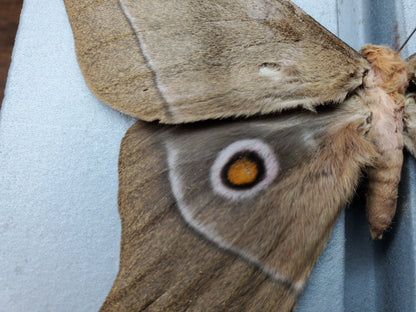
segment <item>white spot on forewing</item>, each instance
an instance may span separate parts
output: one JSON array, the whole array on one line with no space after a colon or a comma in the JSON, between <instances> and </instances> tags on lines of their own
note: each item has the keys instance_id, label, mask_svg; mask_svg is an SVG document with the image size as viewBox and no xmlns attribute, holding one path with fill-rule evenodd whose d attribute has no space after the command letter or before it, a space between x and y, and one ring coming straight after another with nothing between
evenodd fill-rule
<instances>
[{"instance_id":1,"label":"white spot on forewing","mask_svg":"<svg viewBox=\"0 0 416 312\"><path fill-rule=\"evenodd\" d=\"M253 196L270 185L277 176L279 169L278 161L270 147L265 143L258 139L246 139L237 141L229 145L219 153L210 170L210 175L211 185L215 193L227 198L235 201L245 199ZM223 183L221 176L222 170L232 156L241 151L251 151L255 152L263 159L265 168L265 177L260 182L249 189L240 190L232 189Z\"/></svg>"},{"instance_id":2,"label":"white spot on forewing","mask_svg":"<svg viewBox=\"0 0 416 312\"><path fill-rule=\"evenodd\" d=\"M259 75L265 77L269 78L272 80L276 81L280 81L284 78L283 75L282 71L277 68L262 66L259 70Z\"/></svg>"},{"instance_id":3,"label":"white spot on forewing","mask_svg":"<svg viewBox=\"0 0 416 312\"><path fill-rule=\"evenodd\" d=\"M294 284L291 279L277 272L275 269L268 266L255 256L225 241L223 237L212 228L212 224L209 226L197 221L194 217L193 211L189 207L184 199L183 184L180 173L178 171L178 156L179 152L172 143L168 142L166 144L169 172L169 178L173 194L176 200L180 212L182 216L189 225L209 240L217 244L221 248L232 251L234 253L239 255L249 262L259 267L262 271L273 279L280 282L290 285L291 289L297 293L299 293L303 286L298 282Z\"/></svg>"},{"instance_id":4,"label":"white spot on forewing","mask_svg":"<svg viewBox=\"0 0 416 312\"><path fill-rule=\"evenodd\" d=\"M148 50L146 43L141 32L135 29L135 33L138 39L139 44L143 55L154 74L155 80L156 85L160 93L165 102L172 103L172 99L168 93L168 89L161 81L159 70L156 65L152 59L151 55ZM124 4L123 2L120 2L121 8L128 19L134 24L134 17L131 16L128 8Z\"/></svg>"}]
</instances>

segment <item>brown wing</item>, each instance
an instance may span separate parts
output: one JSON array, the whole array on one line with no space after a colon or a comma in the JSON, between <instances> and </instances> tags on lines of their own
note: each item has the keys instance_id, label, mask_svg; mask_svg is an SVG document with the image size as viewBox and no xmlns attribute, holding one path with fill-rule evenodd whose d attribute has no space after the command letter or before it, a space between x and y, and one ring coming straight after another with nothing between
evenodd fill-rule
<instances>
[{"instance_id":1,"label":"brown wing","mask_svg":"<svg viewBox=\"0 0 416 312\"><path fill-rule=\"evenodd\" d=\"M119 208L122 224L122 234L120 264L119 272L111 290L100 311L237 311L272 311L276 304L285 308L281 311L288 311L295 303L296 293L285 284L277 284L255 266L234 255L219 248L202 237L189 227L177 209L169 181L165 147L153 138L161 131L159 125L137 122L128 131L122 142L119 165Z\"/></svg>"},{"instance_id":2,"label":"brown wing","mask_svg":"<svg viewBox=\"0 0 416 312\"><path fill-rule=\"evenodd\" d=\"M368 63L356 52L289 1L285 0L186 1L121 0L121 6L115 1L88 1L66 0L65 3L73 30L79 64L89 87L101 100L127 114L146 120L159 120L165 123L176 123L243 115L263 114L297 106L311 107L329 101L341 102L347 94L362 84L363 73L368 69Z\"/></svg>"},{"instance_id":3,"label":"brown wing","mask_svg":"<svg viewBox=\"0 0 416 312\"><path fill-rule=\"evenodd\" d=\"M119 165L119 207L122 224L121 256L119 273L101 311L275 311L286 312L291 311L313 265L325 245L338 215L348 199L352 195L360 173L360 168L369 162L375 154L373 146L365 137L368 112L342 104L341 107L318 114L309 113L240 122L201 123L197 125L163 126L138 122L129 129L122 142ZM226 165L216 168L217 162L234 160L237 164L243 159L229 155L224 157L230 146L237 146L243 151L253 150L259 156L248 159L263 164L262 179L254 179L242 188L238 178L227 175L215 184L211 178L224 169L237 171ZM261 150L267 145L274 157ZM221 193L217 187L228 188L229 193ZM273 171L273 163L277 164L278 171Z\"/></svg>"}]
</instances>

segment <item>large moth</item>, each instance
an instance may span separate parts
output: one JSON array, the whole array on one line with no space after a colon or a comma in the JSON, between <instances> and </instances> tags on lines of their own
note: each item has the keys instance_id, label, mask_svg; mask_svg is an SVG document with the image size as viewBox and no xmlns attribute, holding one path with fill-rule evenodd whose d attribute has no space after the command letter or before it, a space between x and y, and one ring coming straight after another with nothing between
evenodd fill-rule
<instances>
[{"instance_id":1,"label":"large moth","mask_svg":"<svg viewBox=\"0 0 416 312\"><path fill-rule=\"evenodd\" d=\"M388 48L368 45L358 53L334 36L292 3L284 0L228 1L88 1L66 0L66 6L73 30L79 64L89 87L99 98L114 108L139 119L127 132L121 144L119 167L119 208L122 225L120 268L112 289L102 307L101 311L291 311L317 258L324 247L339 213L351 198L363 172L368 174L367 213L371 237L380 238L394 215L404 145L415 156L415 56L406 61Z\"/></svg>"}]
</instances>

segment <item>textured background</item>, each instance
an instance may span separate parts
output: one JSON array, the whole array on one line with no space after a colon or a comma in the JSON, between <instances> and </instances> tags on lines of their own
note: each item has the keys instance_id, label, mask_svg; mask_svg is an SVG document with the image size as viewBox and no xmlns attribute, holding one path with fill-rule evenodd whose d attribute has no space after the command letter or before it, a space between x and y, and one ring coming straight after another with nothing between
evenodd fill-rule
<instances>
[{"instance_id":1,"label":"textured background","mask_svg":"<svg viewBox=\"0 0 416 312\"><path fill-rule=\"evenodd\" d=\"M0 116L0 302L0 311L10 312L25 311L97 311L109 290L118 268L120 225L117 209L117 160L120 140L133 120L113 110L95 99L86 87L75 59L73 38L63 3L55 0L25 0ZM327 247L318 262L298 305L297 312L378 311L415 311L416 195L415 162L408 159L405 164L398 208L399 212L391 232L384 241L375 243L370 241L362 208L362 200L358 197L340 218ZM411 6L412 0L391 1L315 0L299 0L295 2L331 31L357 49L366 42L394 44L394 27L399 30L403 40L415 25L416 13ZM405 57L412 51L416 52L416 37L402 53Z\"/></svg>"}]
</instances>

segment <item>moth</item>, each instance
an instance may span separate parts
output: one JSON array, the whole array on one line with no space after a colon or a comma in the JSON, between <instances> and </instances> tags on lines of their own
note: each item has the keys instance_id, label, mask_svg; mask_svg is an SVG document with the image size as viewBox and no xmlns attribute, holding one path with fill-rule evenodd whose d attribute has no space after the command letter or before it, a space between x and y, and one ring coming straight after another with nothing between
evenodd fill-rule
<instances>
[{"instance_id":1,"label":"moth","mask_svg":"<svg viewBox=\"0 0 416 312\"><path fill-rule=\"evenodd\" d=\"M332 34L291 2L283 0L183 1L124 0L98 1L65 0L65 4L74 34L78 62L89 87L99 99L124 113L139 119L127 132L121 143L119 162L119 207L122 229L119 273L100 311L291 311L341 211L351 198L363 173L368 177L367 203L366 210L371 236L380 239L394 217L404 146L416 156L416 55L403 61L398 54L386 47L367 45L358 53Z\"/></svg>"}]
</instances>

